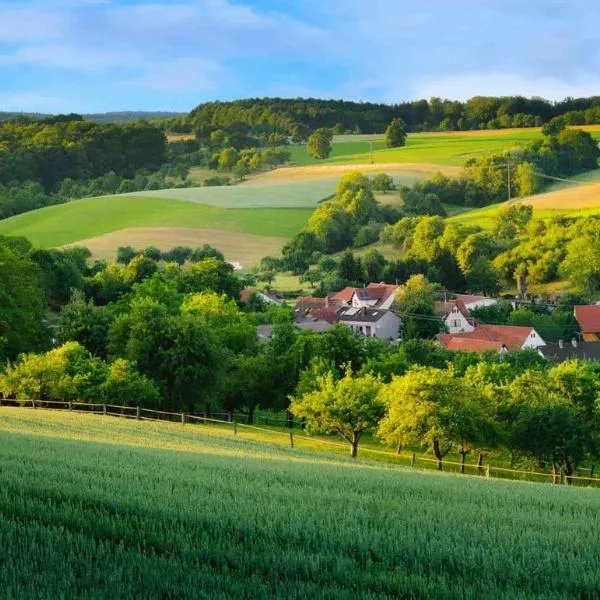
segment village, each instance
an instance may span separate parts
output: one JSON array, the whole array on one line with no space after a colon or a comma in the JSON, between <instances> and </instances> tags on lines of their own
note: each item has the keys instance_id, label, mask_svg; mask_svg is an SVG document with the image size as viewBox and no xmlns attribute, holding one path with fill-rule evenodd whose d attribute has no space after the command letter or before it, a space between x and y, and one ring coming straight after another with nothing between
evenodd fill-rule
<instances>
[{"instance_id":1,"label":"village","mask_svg":"<svg viewBox=\"0 0 600 600\"><path fill-rule=\"evenodd\" d=\"M513 350L534 350L542 357L553 363L559 363L569 360L600 360L600 304L573 305L573 313L578 329L575 335L570 338L551 341L544 339L544 332L530 326L507 325L482 321L472 314L480 308L494 306L501 302L510 302L514 308L531 305L531 301L522 297L498 298L468 294L454 294L446 292L433 305L434 319L439 322L441 331L433 338L447 350L479 353L490 352L504 353ZM325 297L303 296L298 298L293 310L295 325L301 330L323 333L328 331L336 324L341 324L351 329L356 335L367 338L377 338L397 343L403 340L403 315L393 307L400 285L380 283L370 283L365 287L346 287ZM260 325L258 329L260 340L266 344L270 339L272 330L271 325ZM273 293L259 292L264 302L281 305L284 300Z\"/></svg>"}]
</instances>

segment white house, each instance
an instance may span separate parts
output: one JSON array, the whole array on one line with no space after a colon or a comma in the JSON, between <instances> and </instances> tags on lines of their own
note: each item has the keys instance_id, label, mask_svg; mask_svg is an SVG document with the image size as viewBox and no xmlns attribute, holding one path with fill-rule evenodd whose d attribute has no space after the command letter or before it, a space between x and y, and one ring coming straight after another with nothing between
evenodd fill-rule
<instances>
[{"instance_id":1,"label":"white house","mask_svg":"<svg viewBox=\"0 0 600 600\"><path fill-rule=\"evenodd\" d=\"M384 309L390 309L394 300L396 292L400 286L382 283L369 283L366 288L357 288L353 291L350 302L351 306L356 308L373 307Z\"/></svg>"},{"instance_id":2,"label":"white house","mask_svg":"<svg viewBox=\"0 0 600 600\"><path fill-rule=\"evenodd\" d=\"M434 312L441 316L448 331L450 334L459 333L472 332L475 328L474 321L469 315L468 311L462 302L458 301L440 302L434 304Z\"/></svg>"},{"instance_id":3,"label":"white house","mask_svg":"<svg viewBox=\"0 0 600 600\"><path fill-rule=\"evenodd\" d=\"M460 294L456 294L456 300L461 302L469 313L473 309L479 308L486 307L494 305L498 303L498 299L483 296L473 295Z\"/></svg>"},{"instance_id":4,"label":"white house","mask_svg":"<svg viewBox=\"0 0 600 600\"><path fill-rule=\"evenodd\" d=\"M399 338L401 322L400 318L391 311L383 309L364 307L361 308L353 307L342 309L338 314L338 318L340 323L348 327L358 334L367 337L376 337L382 339L389 339L394 340Z\"/></svg>"}]
</instances>

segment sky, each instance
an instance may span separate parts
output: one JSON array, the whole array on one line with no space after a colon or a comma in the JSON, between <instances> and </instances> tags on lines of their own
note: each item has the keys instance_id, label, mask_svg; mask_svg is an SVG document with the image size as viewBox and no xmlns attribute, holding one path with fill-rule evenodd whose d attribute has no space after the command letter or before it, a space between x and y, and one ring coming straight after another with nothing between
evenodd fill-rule
<instances>
[{"instance_id":1,"label":"sky","mask_svg":"<svg viewBox=\"0 0 600 600\"><path fill-rule=\"evenodd\" d=\"M204 101L266 96L338 98L391 103L434 96L462 100L475 95L508 95L541 96L554 101L569 96L600 95L600 1L594 0L171 0L0 0L0 111L63 112L87 113L120 110L154 110L187 111Z\"/></svg>"}]
</instances>

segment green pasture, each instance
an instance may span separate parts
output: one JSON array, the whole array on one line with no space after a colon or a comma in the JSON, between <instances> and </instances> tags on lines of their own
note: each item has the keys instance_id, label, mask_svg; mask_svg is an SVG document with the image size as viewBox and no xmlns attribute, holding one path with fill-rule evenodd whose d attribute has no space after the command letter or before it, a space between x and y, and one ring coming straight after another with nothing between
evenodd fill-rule
<instances>
[{"instance_id":1,"label":"green pasture","mask_svg":"<svg viewBox=\"0 0 600 600\"><path fill-rule=\"evenodd\" d=\"M26 236L35 246L48 247L64 245L129 227L182 227L206 229L217 229L258 235L291 238L304 226L311 212L310 208L251 208L226 209L191 202L141 196L108 196L74 201L66 204L48 207L0 221L0 235Z\"/></svg>"},{"instance_id":2,"label":"green pasture","mask_svg":"<svg viewBox=\"0 0 600 600\"><path fill-rule=\"evenodd\" d=\"M416 133L408 135L406 146L399 148L385 148L385 139L375 137L373 141L373 162L377 164L394 163L427 163L460 166L469 158L503 151L517 145L528 143L540 136L540 130L536 128L518 130L512 129L500 130L460 132ZM298 164L360 164L370 162L370 145L367 136L344 136L340 141L334 138L331 156L322 162L308 157L305 146L296 146L292 147L292 161ZM591 127L593 138L600 140L600 132Z\"/></svg>"},{"instance_id":3,"label":"green pasture","mask_svg":"<svg viewBox=\"0 0 600 600\"><path fill-rule=\"evenodd\" d=\"M370 461L252 441L215 427L132 421L64 412L1 408L0 413L0 507L1 579L4 598L86 598L90 600L122 598L171 598L186 599L267 598L341 600L411 598L477 599L593 598L598 596L600 493L594 489L515 482L403 469Z\"/></svg>"},{"instance_id":4,"label":"green pasture","mask_svg":"<svg viewBox=\"0 0 600 600\"><path fill-rule=\"evenodd\" d=\"M255 184L250 181L242 185L170 189L129 193L124 195L130 197L160 198L174 200L181 200L223 208L315 208L319 202L335 193L336 186L341 176L302 181L281 181L270 183Z\"/></svg>"}]
</instances>

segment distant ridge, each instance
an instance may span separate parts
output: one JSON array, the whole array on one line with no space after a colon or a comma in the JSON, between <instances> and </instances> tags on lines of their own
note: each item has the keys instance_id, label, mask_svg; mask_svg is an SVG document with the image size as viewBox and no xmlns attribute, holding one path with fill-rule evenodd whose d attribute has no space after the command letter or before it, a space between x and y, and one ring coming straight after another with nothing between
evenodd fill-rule
<instances>
[{"instance_id":1,"label":"distant ridge","mask_svg":"<svg viewBox=\"0 0 600 600\"><path fill-rule=\"evenodd\" d=\"M188 114L184 112L158 111L116 111L112 112L83 114L84 119L100 123L123 123L134 122L140 119L148 120L163 119L182 117ZM43 119L52 116L52 114L23 112L8 112L0 111L0 122L18 118L20 117L34 119Z\"/></svg>"}]
</instances>

